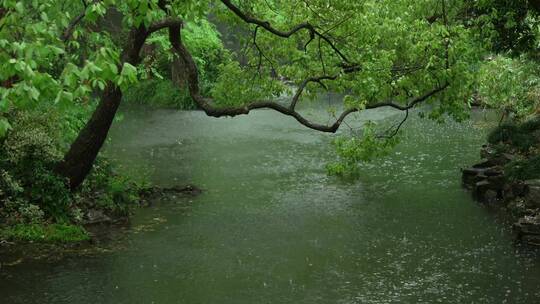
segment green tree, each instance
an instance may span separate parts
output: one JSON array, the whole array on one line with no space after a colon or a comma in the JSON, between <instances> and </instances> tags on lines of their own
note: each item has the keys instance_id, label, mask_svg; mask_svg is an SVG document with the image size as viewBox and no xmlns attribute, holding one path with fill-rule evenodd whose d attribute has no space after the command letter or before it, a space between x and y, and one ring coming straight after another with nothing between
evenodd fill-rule
<instances>
[{"instance_id":1,"label":"green tree","mask_svg":"<svg viewBox=\"0 0 540 304\"><path fill-rule=\"evenodd\" d=\"M293 1L277 0L253 1L207 0L203 1L131 0L84 0L80 2L49 0L18 1L2 0L0 15L0 111L5 113L14 108L66 105L81 106L90 103L93 96L100 95L94 112L57 166L56 172L67 179L71 189L78 187L87 175L106 138L125 91L141 77L142 48L151 39L162 44L162 49L179 60L183 68L190 96L201 110L214 117L242 115L256 109L268 108L292 117L306 127L325 132L336 132L350 114L371 108L390 107L406 112L424 102L433 103L431 118L448 114L455 118L463 118L466 113L472 81L473 66L478 54L471 31L459 16L463 9L460 1L431 0ZM191 56L196 45L209 38L203 36L186 40L186 23L203 20L211 16L244 34L241 42L246 46L218 67L218 77L207 95L201 88L200 73L202 64ZM296 109L306 98L328 91L346 93L340 112L330 111L335 120L328 125L313 121ZM103 21L114 13L119 16L121 29L116 33L103 26ZM351 142L359 145L378 145L378 140L359 140ZM0 121L0 132L9 130L9 122L4 117ZM291 96L287 103L275 101L284 92ZM297 85L292 91L283 83L284 79ZM377 151L365 147L360 151Z\"/></svg>"},{"instance_id":2,"label":"green tree","mask_svg":"<svg viewBox=\"0 0 540 304\"><path fill-rule=\"evenodd\" d=\"M512 52L516 54L527 52L537 49L537 31L539 24L536 17L540 11L540 1L536 0L480 0L473 3L469 9L470 13L476 18L483 37L490 45L495 52Z\"/></svg>"},{"instance_id":3,"label":"green tree","mask_svg":"<svg viewBox=\"0 0 540 304\"><path fill-rule=\"evenodd\" d=\"M534 0L521 0L517 1L499 0L482 0L474 3L473 9L475 17L474 21L478 28L479 35L493 53L488 56L481 65L478 72L478 93L481 101L487 106L501 111L502 115L501 120L508 119L517 121L524 120L538 114L539 107L538 98L540 91L538 55L540 20L538 14L540 10L540 1Z\"/></svg>"}]
</instances>

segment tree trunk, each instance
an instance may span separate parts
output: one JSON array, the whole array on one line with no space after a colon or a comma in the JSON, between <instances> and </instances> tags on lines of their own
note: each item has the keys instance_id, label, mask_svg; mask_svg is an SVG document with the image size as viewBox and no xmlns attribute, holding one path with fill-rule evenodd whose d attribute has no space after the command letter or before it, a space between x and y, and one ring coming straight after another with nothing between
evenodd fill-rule
<instances>
[{"instance_id":1,"label":"tree trunk","mask_svg":"<svg viewBox=\"0 0 540 304\"><path fill-rule=\"evenodd\" d=\"M62 161L56 166L56 172L60 175L68 179L68 185L72 190L78 187L84 180L91 169L96 158L106 139L109 130L121 101L122 95L121 90L113 84L109 84L108 88L106 89L98 106L92 116L73 143Z\"/></svg>"},{"instance_id":2,"label":"tree trunk","mask_svg":"<svg viewBox=\"0 0 540 304\"><path fill-rule=\"evenodd\" d=\"M61 162L58 163L55 169L57 174L67 179L69 188L73 190L80 186L92 168L94 162L106 139L122 98L122 93L119 87L113 83L108 83L98 106L85 126L80 132ZM122 54L122 58L121 65L126 62L136 66L140 61L139 54L148 34L146 28L141 27L131 31L130 36Z\"/></svg>"},{"instance_id":3,"label":"tree trunk","mask_svg":"<svg viewBox=\"0 0 540 304\"><path fill-rule=\"evenodd\" d=\"M186 89L188 84L187 73L188 73L186 65L184 61L180 58L176 56L175 57L171 65L171 78L174 85L178 88L182 89Z\"/></svg>"}]
</instances>

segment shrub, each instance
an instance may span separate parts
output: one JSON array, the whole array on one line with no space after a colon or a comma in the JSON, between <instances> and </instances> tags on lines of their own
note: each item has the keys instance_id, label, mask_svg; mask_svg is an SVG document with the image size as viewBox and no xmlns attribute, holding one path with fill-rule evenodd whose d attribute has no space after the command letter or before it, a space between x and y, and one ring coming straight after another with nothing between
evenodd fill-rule
<instances>
[{"instance_id":1,"label":"shrub","mask_svg":"<svg viewBox=\"0 0 540 304\"><path fill-rule=\"evenodd\" d=\"M82 223L86 210L99 209L110 215L128 215L131 205L138 201L139 188L146 186L143 181L135 182L130 178L116 174L112 165L105 159L101 157L96 161L90 174L81 188L73 194L66 186L65 180L54 173L54 168L63 155L67 142L71 141L72 133L65 130L76 129L83 114L75 120L64 120L62 115L52 109L41 109L41 111L23 111L10 113L9 120L13 128L0 141L0 237L17 240L53 242L69 242L85 240L89 237L84 228L74 225Z\"/></svg>"},{"instance_id":2,"label":"shrub","mask_svg":"<svg viewBox=\"0 0 540 304\"><path fill-rule=\"evenodd\" d=\"M509 142L519 131L519 129L516 124L512 123L506 123L499 126L492 131L491 132L488 136L488 142L492 144L495 144L503 142Z\"/></svg>"},{"instance_id":3,"label":"shrub","mask_svg":"<svg viewBox=\"0 0 540 304\"><path fill-rule=\"evenodd\" d=\"M84 215L84 211L93 208L100 209L111 214L120 215L127 215L130 206L138 199L138 187L143 185L132 182L129 178L115 174L111 165L104 158L99 158L82 188L76 193L70 192L65 185L65 181L53 172L54 167L63 154L62 149L64 133L57 131L62 129L55 113L51 112L27 112L12 113L10 118L13 128L3 140L0 150L0 224L9 225L27 225L53 223L80 223Z\"/></svg>"},{"instance_id":4,"label":"shrub","mask_svg":"<svg viewBox=\"0 0 540 304\"><path fill-rule=\"evenodd\" d=\"M488 142L494 145L504 143L516 148L522 152L527 152L538 144L538 138L532 134L540 129L540 118L535 118L526 121L521 124L517 124L513 122L509 122L501 125L494 129L488 136Z\"/></svg>"},{"instance_id":5,"label":"shrub","mask_svg":"<svg viewBox=\"0 0 540 304\"><path fill-rule=\"evenodd\" d=\"M170 107L183 110L191 110L196 108L195 104L188 93L187 89L182 90L174 86L171 80L165 79L160 80L158 79L150 79L148 80L143 80L129 89L124 95L124 101L128 103L144 104L159 107Z\"/></svg>"},{"instance_id":6,"label":"shrub","mask_svg":"<svg viewBox=\"0 0 540 304\"><path fill-rule=\"evenodd\" d=\"M540 88L539 65L535 63L534 59L524 56L512 58L500 55L494 57L482 65L478 72L478 93L484 104L490 107L512 113L517 118L522 119L535 113L540 105Z\"/></svg>"},{"instance_id":7,"label":"shrub","mask_svg":"<svg viewBox=\"0 0 540 304\"><path fill-rule=\"evenodd\" d=\"M540 130L540 117L534 117L536 118L532 118L524 122L520 125L520 130L521 128L522 132L533 132L539 130Z\"/></svg>"},{"instance_id":8,"label":"shrub","mask_svg":"<svg viewBox=\"0 0 540 304\"><path fill-rule=\"evenodd\" d=\"M505 166L505 175L511 180L523 180L536 179L540 178L540 155L524 160L517 160L511 162Z\"/></svg>"},{"instance_id":9,"label":"shrub","mask_svg":"<svg viewBox=\"0 0 540 304\"><path fill-rule=\"evenodd\" d=\"M145 180L136 181L130 177L117 174L112 165L107 159L100 157L96 162L90 174L83 184L78 196L77 205L84 209L92 208L96 208L104 210L114 215L121 216L128 215L130 206L136 204L139 200L139 195L140 189L147 187Z\"/></svg>"},{"instance_id":10,"label":"shrub","mask_svg":"<svg viewBox=\"0 0 540 304\"><path fill-rule=\"evenodd\" d=\"M12 213L11 220L23 222L31 222L31 219L41 220L45 217L64 221L68 220L68 216L70 201L70 193L65 186L64 181L53 173L54 165L62 158L62 153L55 139L61 136L58 121L56 114L51 112L39 113L27 111L12 114L11 120L13 128L4 139L0 151L0 163L2 167L2 173L0 177L0 182L6 191L3 195L8 202L5 207L3 213Z\"/></svg>"}]
</instances>

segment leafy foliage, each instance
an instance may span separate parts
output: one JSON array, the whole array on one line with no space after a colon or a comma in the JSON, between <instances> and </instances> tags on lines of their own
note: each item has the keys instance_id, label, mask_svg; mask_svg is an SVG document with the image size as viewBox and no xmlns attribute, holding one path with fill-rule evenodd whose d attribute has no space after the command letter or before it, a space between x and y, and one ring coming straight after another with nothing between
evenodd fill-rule
<instances>
[{"instance_id":1,"label":"leafy foliage","mask_svg":"<svg viewBox=\"0 0 540 304\"><path fill-rule=\"evenodd\" d=\"M54 217L56 221L73 220L73 211L86 203L76 199L62 187L63 181L50 172L94 107L95 98L108 87L121 87L126 100L191 109L194 104L188 101L186 84L176 83L169 66L182 61L172 51L166 30L155 32L148 38L143 54L146 58L138 65L125 63L124 45L132 33L170 17L183 20L182 41L193 55L202 85L201 93L219 107L245 106L253 102L292 95L289 84L300 86L308 79L319 76L322 80L309 82L299 104L326 92L338 92L346 95L340 108L347 110L361 110L389 101L400 107L412 107L411 100L436 88L445 87L444 91L427 100L427 118L439 120L449 116L459 121L467 118L472 94L476 89L490 106L514 112L517 117L525 117L537 109L538 85L536 66L523 57L514 59L498 57L482 66L481 59L486 56L485 43L479 43L478 38L488 39L500 51L519 47L507 44L516 40L520 47L533 48L532 39L537 30L535 17L523 6L527 1L482 0L472 3L467 1L417 0L310 1L302 2L279 0L233 1L245 15L262 22L246 22L224 5L227 1L207 0L168 1L164 9L157 0L97 1L30 1L4 0L0 20L0 137L5 137L6 147L2 153L3 183L9 186L3 195L26 206L20 212L36 218L40 217L34 206L38 206L46 219ZM387 138L379 138L372 124L366 124L365 129L334 141L339 162L328 167L332 173L341 174L354 169L358 163L383 155L399 141L399 133ZM114 174L108 165L97 164L86 189L105 189L98 200L114 209L124 209L116 202L133 200L128 183ZM46 108L57 115L53 120L65 122L55 131L22 126L12 113ZM240 48L225 50L223 39L207 16L238 32ZM305 28L289 35L287 31L299 24L309 24L312 30ZM112 18L116 28L108 27L105 22ZM79 23L72 23L81 12Z\"/></svg>"},{"instance_id":2,"label":"leafy foliage","mask_svg":"<svg viewBox=\"0 0 540 304\"><path fill-rule=\"evenodd\" d=\"M157 80L159 79L151 79L149 80L142 81L132 87L124 94L123 98L125 102L132 103L144 104L161 107L170 107L185 110L191 110L197 108L186 89L181 89L174 85L171 80L167 79Z\"/></svg>"},{"instance_id":3,"label":"leafy foliage","mask_svg":"<svg viewBox=\"0 0 540 304\"><path fill-rule=\"evenodd\" d=\"M530 150L539 146L540 142L540 118L534 118L520 124L510 122L500 125L491 132L488 137L488 142L492 144L504 144L510 147L516 148L521 152L526 153Z\"/></svg>"},{"instance_id":4,"label":"leafy foliage","mask_svg":"<svg viewBox=\"0 0 540 304\"><path fill-rule=\"evenodd\" d=\"M64 221L67 217L69 202L69 193L62 180L51 173L56 162L61 158L62 154L53 137L59 138L58 128L50 122L55 120L54 114L44 115L31 114L30 112L18 112L12 118L14 128L4 140L0 149L0 162L3 170L2 181L8 191L5 206L14 213L21 213L25 218L23 210L29 208L28 204L37 206L44 211L46 216L55 218Z\"/></svg>"},{"instance_id":5,"label":"leafy foliage","mask_svg":"<svg viewBox=\"0 0 540 304\"><path fill-rule=\"evenodd\" d=\"M242 7L249 13L264 20L271 20L275 28L286 29L292 25L308 21L323 29L328 29L331 37L347 37L335 47L342 49L349 61L359 64L362 68L357 72L343 75L336 81L327 81L324 86L315 85L308 87L313 94L326 91L347 92L360 106L384 100L393 99L403 103L410 95L415 96L447 81L453 85L439 100L437 110L440 115L447 112L460 117L466 106L461 97L468 95L467 87L472 79L469 62L476 59L476 47L472 44L471 33L458 21L449 17L449 23L445 24L441 18L435 24L427 21L432 14L441 14L441 1L362 1L358 2L340 1L332 3L330 10L323 1L312 1L307 9L295 9L295 4L287 1L273 1L275 10L268 9L266 4L257 1ZM315 41L308 44L309 36L300 34L284 39L259 29L256 39L258 48L253 45L253 35L247 35L244 42L246 46L243 54L248 64L239 68L233 66L225 69L224 86L241 92L250 91L249 82L244 83L237 78L250 78L256 75L270 84L276 74L297 84L308 76L341 74L341 58L327 43ZM244 32L251 33L253 28L239 24ZM446 49L448 45L449 69L446 69ZM274 92L269 91L270 95L281 94L280 89ZM239 98L240 105L246 101ZM230 87L233 80L236 87Z\"/></svg>"},{"instance_id":6,"label":"leafy foliage","mask_svg":"<svg viewBox=\"0 0 540 304\"><path fill-rule=\"evenodd\" d=\"M538 47L537 40L537 28L539 24L537 17L539 7L535 0L481 0L475 2L473 6L469 8L473 14L478 16L477 24L481 32L481 35L485 42L490 45L492 50L496 52L512 52L516 54L530 51Z\"/></svg>"},{"instance_id":7,"label":"leafy foliage","mask_svg":"<svg viewBox=\"0 0 540 304\"><path fill-rule=\"evenodd\" d=\"M377 133L376 125L372 122L368 122L364 127L360 136L346 137L337 137L333 142L337 152L338 157L338 161L327 165L328 174L342 176L353 176L357 175L359 170L358 163L371 161L375 158L385 156L398 144L400 138L394 135L388 136Z\"/></svg>"},{"instance_id":8,"label":"leafy foliage","mask_svg":"<svg viewBox=\"0 0 540 304\"><path fill-rule=\"evenodd\" d=\"M490 107L510 113L514 115L514 119L521 120L530 116L539 110L540 102L540 71L539 66L525 57L515 58L511 58L503 56L496 56L484 64L480 68L478 76L479 86L478 92L484 104Z\"/></svg>"},{"instance_id":9,"label":"leafy foliage","mask_svg":"<svg viewBox=\"0 0 540 304\"><path fill-rule=\"evenodd\" d=\"M511 162L505 166L505 176L512 180L525 180L536 179L540 178L540 155L538 155L528 159L518 160Z\"/></svg>"},{"instance_id":10,"label":"leafy foliage","mask_svg":"<svg viewBox=\"0 0 540 304\"><path fill-rule=\"evenodd\" d=\"M54 166L63 153L64 124L57 118L59 114L49 109L49 111L16 111L9 115L14 128L3 138L0 147L0 226L7 225L8 237L16 239L62 241L66 239L79 240L82 236L80 228L71 227L69 223L80 224L84 212L90 209L99 209L113 215L126 215L133 204L139 200L138 191L144 184L134 183L131 179L115 174L111 165L105 160L98 160L90 177L78 192L72 193L65 187L65 181L54 173Z\"/></svg>"}]
</instances>

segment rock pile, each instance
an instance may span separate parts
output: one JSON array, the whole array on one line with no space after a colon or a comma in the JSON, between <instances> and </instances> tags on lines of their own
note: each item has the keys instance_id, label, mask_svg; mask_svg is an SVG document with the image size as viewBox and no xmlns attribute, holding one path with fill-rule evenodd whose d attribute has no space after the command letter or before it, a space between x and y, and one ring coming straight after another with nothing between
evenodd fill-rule
<instances>
[{"instance_id":1,"label":"rock pile","mask_svg":"<svg viewBox=\"0 0 540 304\"><path fill-rule=\"evenodd\" d=\"M503 153L496 153L490 145L484 145L481 151L481 157L484 159L479 163L469 168L462 170L462 180L464 187L471 190L474 198L478 201L493 206L499 206L508 210L515 219L513 226L516 235L519 240L528 244L540 246L540 180L536 180L514 181L507 178L504 171L504 166L516 158L514 155Z\"/></svg>"}]
</instances>

